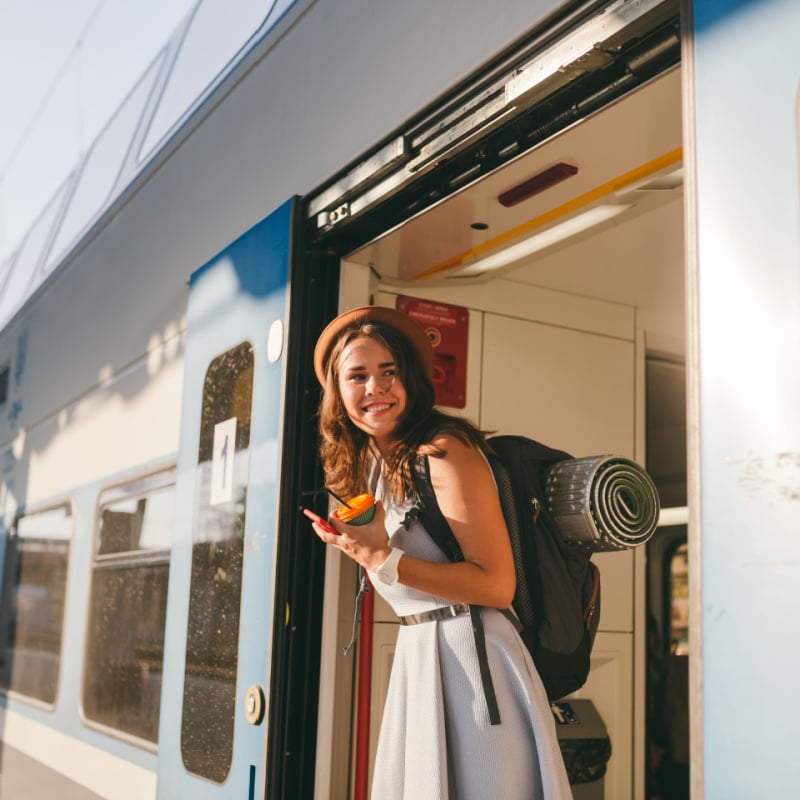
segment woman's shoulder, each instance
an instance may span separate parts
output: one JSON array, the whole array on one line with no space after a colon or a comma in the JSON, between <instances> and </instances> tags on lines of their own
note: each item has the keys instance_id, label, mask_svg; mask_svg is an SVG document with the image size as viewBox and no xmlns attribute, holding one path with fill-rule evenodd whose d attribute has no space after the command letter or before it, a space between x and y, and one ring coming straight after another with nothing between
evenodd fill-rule
<instances>
[{"instance_id":1,"label":"woman's shoulder","mask_svg":"<svg viewBox=\"0 0 800 800\"><path fill-rule=\"evenodd\" d=\"M450 506L451 502L467 502L486 497L486 493L494 490L494 482L486 455L477 444L449 432L442 432L435 438L434 443L441 455L428 460L430 480L441 507Z\"/></svg>"},{"instance_id":2,"label":"woman's shoulder","mask_svg":"<svg viewBox=\"0 0 800 800\"><path fill-rule=\"evenodd\" d=\"M475 425L468 420L456 417L443 416L437 420L437 424L433 426L429 441L434 448L445 450L452 448L468 450L475 450L486 452L487 447L484 435Z\"/></svg>"},{"instance_id":3,"label":"woman's shoulder","mask_svg":"<svg viewBox=\"0 0 800 800\"><path fill-rule=\"evenodd\" d=\"M435 436L431 443L439 455L429 460L430 468L432 476L446 475L452 471L460 472L465 469L481 469L487 464L485 452L478 442L450 431L442 431Z\"/></svg>"},{"instance_id":4,"label":"woman's shoulder","mask_svg":"<svg viewBox=\"0 0 800 800\"><path fill-rule=\"evenodd\" d=\"M430 444L437 449L442 451L444 456L447 456L451 451L460 452L477 449L475 444L468 438L455 432L447 430L441 430L433 435Z\"/></svg>"}]
</instances>

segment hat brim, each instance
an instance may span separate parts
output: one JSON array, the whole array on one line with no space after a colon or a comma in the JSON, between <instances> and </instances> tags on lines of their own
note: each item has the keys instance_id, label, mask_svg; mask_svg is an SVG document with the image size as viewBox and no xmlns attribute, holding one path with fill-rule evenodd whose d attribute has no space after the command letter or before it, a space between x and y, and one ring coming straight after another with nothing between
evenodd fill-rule
<instances>
[{"instance_id":1,"label":"hat brim","mask_svg":"<svg viewBox=\"0 0 800 800\"><path fill-rule=\"evenodd\" d=\"M326 381L326 368L328 359L339 334L346 329L368 322L380 323L396 330L408 340L428 375L433 376L434 353L430 339L421 325L405 313L392 308L380 306L366 306L344 312L329 323L319 336L314 353L314 370L320 383L324 388Z\"/></svg>"}]
</instances>

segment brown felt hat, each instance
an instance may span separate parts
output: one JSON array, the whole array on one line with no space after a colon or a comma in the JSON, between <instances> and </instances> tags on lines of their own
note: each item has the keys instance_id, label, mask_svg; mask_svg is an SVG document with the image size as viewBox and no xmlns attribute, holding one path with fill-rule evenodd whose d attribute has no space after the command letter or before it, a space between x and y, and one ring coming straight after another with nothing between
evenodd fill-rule
<instances>
[{"instance_id":1,"label":"brown felt hat","mask_svg":"<svg viewBox=\"0 0 800 800\"><path fill-rule=\"evenodd\" d=\"M431 342L422 326L405 313L392 308L380 306L367 306L346 311L329 323L319 336L314 353L314 367L316 375L321 385L325 386L327 362L331 351L340 333L346 329L368 322L374 322L393 328L405 337L420 360L427 374L432 377L434 358L434 354Z\"/></svg>"}]
</instances>

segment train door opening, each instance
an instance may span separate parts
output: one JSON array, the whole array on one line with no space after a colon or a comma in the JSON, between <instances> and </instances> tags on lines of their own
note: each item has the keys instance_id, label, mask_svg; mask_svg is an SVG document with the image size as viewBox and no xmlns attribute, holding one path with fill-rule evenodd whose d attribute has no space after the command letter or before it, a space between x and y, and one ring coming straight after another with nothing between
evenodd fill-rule
<instances>
[{"instance_id":1,"label":"train door opening","mask_svg":"<svg viewBox=\"0 0 800 800\"><path fill-rule=\"evenodd\" d=\"M684 358L684 322L681 70L671 69L614 103L400 225L349 252L342 261L339 301L341 309L371 303L402 307L417 301L446 312L462 310L468 319L464 348L455 356L466 366L463 402L445 402L486 430L525 434L578 455L617 453L647 464L649 438L646 424L647 364L657 355L679 362ZM644 548L595 555L604 580L604 601L590 679L575 697L592 700L608 728L614 750L604 779L606 798L644 797L646 777L647 565ZM396 622L390 610L376 602L370 660L344 662L340 650L349 638L356 578L350 564L333 561L327 565L326 585L337 601L324 604L323 662L333 665L322 681L317 764L322 795L360 797L357 752L374 754L383 700L390 673ZM368 725L358 723L356 687L365 682L367 668L372 707ZM349 745L332 732L351 730ZM661 399L685 405L680 393Z\"/></svg>"},{"instance_id":2,"label":"train door opening","mask_svg":"<svg viewBox=\"0 0 800 800\"><path fill-rule=\"evenodd\" d=\"M677 3L649 5L653 14L608 44L591 68L579 57L574 75L552 90L526 83L527 67L494 74L386 143L305 201L309 241L341 254L340 310L372 303L402 308L425 306L443 317L465 319L462 347L449 355L463 370L462 392L440 403L493 432L524 434L580 456L615 453L649 464L647 364L658 358L680 364L685 359L682 88ZM332 557L326 565L316 796L366 797L392 658L397 623L391 611L376 601L368 658L345 660L340 651L351 635L355 572L350 564ZM593 556L603 575L603 605L589 681L574 697L594 702L613 743L603 788L606 797L624 800L646 796L648 562L644 547ZM504 117L497 110L504 98L525 98ZM528 62L544 70L549 50ZM363 714L364 696L370 697L371 714ZM680 394L662 400L686 405ZM620 57L613 65L604 60L613 52Z\"/></svg>"}]
</instances>

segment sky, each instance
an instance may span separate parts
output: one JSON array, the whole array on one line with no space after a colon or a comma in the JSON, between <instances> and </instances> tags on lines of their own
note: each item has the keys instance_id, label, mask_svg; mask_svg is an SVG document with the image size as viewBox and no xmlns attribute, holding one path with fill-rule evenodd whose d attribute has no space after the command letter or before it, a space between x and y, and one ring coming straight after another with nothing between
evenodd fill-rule
<instances>
[{"instance_id":1,"label":"sky","mask_svg":"<svg viewBox=\"0 0 800 800\"><path fill-rule=\"evenodd\" d=\"M25 233L120 104L197 0L0 0L0 265L19 244Z\"/></svg>"}]
</instances>

